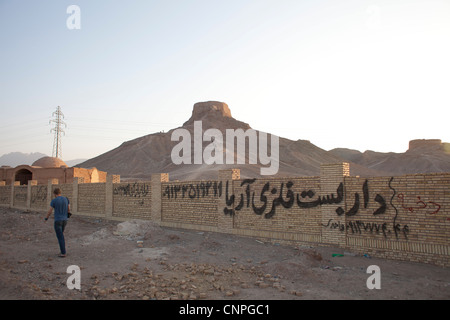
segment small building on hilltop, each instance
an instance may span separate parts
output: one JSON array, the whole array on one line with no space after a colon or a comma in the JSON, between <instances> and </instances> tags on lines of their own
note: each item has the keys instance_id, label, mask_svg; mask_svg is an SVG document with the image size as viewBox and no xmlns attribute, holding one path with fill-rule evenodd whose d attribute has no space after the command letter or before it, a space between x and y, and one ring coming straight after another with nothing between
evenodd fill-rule
<instances>
[{"instance_id":1,"label":"small building on hilltop","mask_svg":"<svg viewBox=\"0 0 450 320\"><path fill-rule=\"evenodd\" d=\"M84 168L68 167L65 162L58 158L54 157L44 157L37 160L31 165L20 165L14 168L13 167L5 166L0 167L0 182L4 181L7 186L15 183L13 182L20 182L20 185L27 185L30 180L37 181L37 184L47 184L50 179L58 179L59 183L65 184L72 183L75 177L80 177L84 179L84 183L91 183L106 182L107 173L93 168L88 169Z\"/></svg>"}]
</instances>

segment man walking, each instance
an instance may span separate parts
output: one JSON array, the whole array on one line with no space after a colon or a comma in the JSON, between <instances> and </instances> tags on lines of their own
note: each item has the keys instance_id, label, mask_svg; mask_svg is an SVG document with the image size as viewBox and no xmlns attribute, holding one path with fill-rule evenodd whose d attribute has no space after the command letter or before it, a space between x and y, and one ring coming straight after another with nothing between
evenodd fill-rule
<instances>
[{"instance_id":1,"label":"man walking","mask_svg":"<svg viewBox=\"0 0 450 320\"><path fill-rule=\"evenodd\" d=\"M64 233L65 228L67 224L68 216L69 211L70 213L70 206L68 198L61 195L61 191L58 187L53 191L55 198L51 200L50 206L45 221L47 221L51 214L54 208L54 227L60 248L60 252L59 257L65 257L66 253Z\"/></svg>"}]
</instances>

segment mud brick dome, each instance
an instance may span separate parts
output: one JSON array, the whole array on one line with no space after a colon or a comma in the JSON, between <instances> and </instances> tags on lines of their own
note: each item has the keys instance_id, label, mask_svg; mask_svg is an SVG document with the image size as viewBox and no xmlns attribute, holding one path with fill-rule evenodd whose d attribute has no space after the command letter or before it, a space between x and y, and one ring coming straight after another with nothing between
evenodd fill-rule
<instances>
[{"instance_id":1,"label":"mud brick dome","mask_svg":"<svg viewBox=\"0 0 450 320\"><path fill-rule=\"evenodd\" d=\"M32 166L37 167L48 168L52 168L67 167L67 165L65 162L58 158L54 157L44 157L35 161L32 165Z\"/></svg>"},{"instance_id":2,"label":"mud brick dome","mask_svg":"<svg viewBox=\"0 0 450 320\"><path fill-rule=\"evenodd\" d=\"M70 167L62 160L58 158L45 156L37 160L31 165L20 165L14 168L10 167L0 167L0 184L9 185L15 184L26 185L31 181L31 185L48 185L49 181L59 181L56 183L69 184L73 183L74 178L80 178L85 183L97 183L106 181L107 172L97 170L95 167L87 168Z\"/></svg>"}]
</instances>

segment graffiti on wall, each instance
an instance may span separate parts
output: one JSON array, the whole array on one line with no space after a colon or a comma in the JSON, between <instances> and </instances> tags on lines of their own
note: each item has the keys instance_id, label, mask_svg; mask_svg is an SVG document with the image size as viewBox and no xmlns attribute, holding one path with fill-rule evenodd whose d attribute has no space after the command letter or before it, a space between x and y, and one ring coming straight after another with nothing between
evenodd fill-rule
<instances>
[{"instance_id":1,"label":"graffiti on wall","mask_svg":"<svg viewBox=\"0 0 450 320\"><path fill-rule=\"evenodd\" d=\"M380 194L376 194L374 201L378 203L380 205L378 209L376 209L373 213L373 215L377 215L384 214L386 211L387 207L385 198L381 195ZM368 184L368 180L365 180L365 181L362 187L363 199L363 207L366 209L369 203L370 199L369 189ZM357 214L359 210L361 204L360 201L360 194L355 192L354 197L355 198L353 207L351 208L347 214L348 216L352 216ZM344 214L343 213L342 208L338 213L338 215Z\"/></svg>"},{"instance_id":2,"label":"graffiti on wall","mask_svg":"<svg viewBox=\"0 0 450 320\"><path fill-rule=\"evenodd\" d=\"M31 197L31 203L33 204L41 202L45 202L47 199L47 187L45 186L37 186L32 188L36 188L36 192L32 192Z\"/></svg>"},{"instance_id":3,"label":"graffiti on wall","mask_svg":"<svg viewBox=\"0 0 450 320\"><path fill-rule=\"evenodd\" d=\"M241 182L240 186L245 188L245 192L241 193L239 203L233 208L236 200L235 194L229 195L229 181L226 182L225 193L225 198L226 206L223 212L228 215L233 215L236 211L240 211L243 207L251 208L254 213L258 215L263 215L267 219L272 218L276 213L277 207L281 206L287 209L292 208L295 204L300 208L312 208L326 204L338 204L342 202L344 198L343 184L341 183L338 187L335 194L319 196L315 200L316 193L312 190L305 190L295 194L291 188L295 185L291 180L286 183L282 182L278 185L273 185L269 182L265 183L259 194L256 194L256 191L251 192L251 186L257 179L246 179ZM268 197L269 194L277 195L269 204ZM337 214L344 214L342 207L336 208ZM255 204L255 195L258 197ZM349 211L345 214L352 214Z\"/></svg>"},{"instance_id":4,"label":"graffiti on wall","mask_svg":"<svg viewBox=\"0 0 450 320\"><path fill-rule=\"evenodd\" d=\"M145 183L133 183L135 184L130 184L114 187L113 192L114 195L116 195L128 197L133 197L137 198L144 197L148 195L150 191L150 185L149 185Z\"/></svg>"},{"instance_id":5,"label":"graffiti on wall","mask_svg":"<svg viewBox=\"0 0 450 320\"><path fill-rule=\"evenodd\" d=\"M362 183L360 191L347 195L351 202L346 211L345 206L344 184L340 183L337 187L335 193L320 195L314 190L309 188L294 192L294 182L290 180L274 182L270 181L261 186L256 187L257 179L245 179L239 182L240 192L235 194L231 181L224 182L210 181L188 184L167 185L164 189L163 196L170 200L187 198L192 199L197 199L209 196L221 197L223 188L225 206L223 210L223 214L232 216L244 209L248 209L257 215L262 216L266 219L271 219L276 216L278 208L292 209L291 208L309 209L327 205L336 205L335 217L322 224L322 227L352 234L378 233L386 237L393 236L397 239L401 237L407 239L410 229L407 224L398 223L399 209L403 209L409 212L421 212L432 215L438 213L442 206L433 201L427 200L422 196L416 196L416 202L414 206L406 205L404 193L398 194L392 183L395 177L391 177L386 183L390 191L388 195L377 192L371 192L369 183L367 179ZM370 219L357 219L360 212L373 217L384 217L381 222ZM386 216L389 207L394 211L394 215ZM394 200L400 201L400 207L395 206Z\"/></svg>"},{"instance_id":6,"label":"graffiti on wall","mask_svg":"<svg viewBox=\"0 0 450 320\"><path fill-rule=\"evenodd\" d=\"M144 200L146 196L148 196L150 192L150 185L145 183L136 183L136 182L132 184L122 185L113 188L113 195L116 196L136 198L135 204L139 206L144 206L145 202Z\"/></svg>"},{"instance_id":7,"label":"graffiti on wall","mask_svg":"<svg viewBox=\"0 0 450 320\"><path fill-rule=\"evenodd\" d=\"M441 205L433 201L422 200L422 196L416 196L412 201L415 204L411 205L411 200L409 201L407 200L405 195L403 193L399 193L397 197L401 203L401 207L405 210L410 213L420 213L432 215L436 214L440 211L441 207ZM409 203L407 206L405 202Z\"/></svg>"},{"instance_id":8,"label":"graffiti on wall","mask_svg":"<svg viewBox=\"0 0 450 320\"><path fill-rule=\"evenodd\" d=\"M393 177L391 177L388 184L389 188L393 193L390 200L390 203L395 213L391 223L385 222L370 222L359 220L350 220L343 223L339 220L329 219L327 223L322 225L323 227L353 234L373 233L382 234L385 238L393 234L394 234L397 240L401 233L405 239L410 231L408 225L402 225L397 222L398 214L398 210L394 204L393 200L396 194L396 190L392 186ZM378 208L370 213L374 216L384 215L387 210L387 203L385 197L378 193L373 197L370 193L368 180L365 180L362 186L363 203L362 205L364 209L367 209L371 199L378 204ZM358 212L361 206L359 193L355 193L353 198L355 198L353 207L349 211L348 216L355 216Z\"/></svg>"},{"instance_id":9,"label":"graffiti on wall","mask_svg":"<svg viewBox=\"0 0 450 320\"><path fill-rule=\"evenodd\" d=\"M222 193L222 182L214 181L203 181L196 184L192 184L170 185L166 186L163 193L163 197L167 197L169 200L174 199L181 198L181 199L185 198L196 199L208 197L208 196L221 197Z\"/></svg>"}]
</instances>

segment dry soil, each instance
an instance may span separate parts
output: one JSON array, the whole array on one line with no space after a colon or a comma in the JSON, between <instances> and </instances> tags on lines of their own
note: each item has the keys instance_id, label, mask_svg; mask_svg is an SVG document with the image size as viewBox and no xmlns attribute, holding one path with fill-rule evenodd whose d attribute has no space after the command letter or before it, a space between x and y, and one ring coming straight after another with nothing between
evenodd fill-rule
<instances>
[{"instance_id":1,"label":"dry soil","mask_svg":"<svg viewBox=\"0 0 450 320\"><path fill-rule=\"evenodd\" d=\"M44 222L44 213L5 208L0 208L0 300L68 299L143 300L179 299L186 300L287 300L304 299L309 300L352 299L374 300L383 299L419 299L429 300L450 298L450 269L431 265L387 260L355 255L338 248L285 245L223 234L162 228L148 221L134 221L120 222L88 217L74 216L69 220L65 233L68 253L66 258L58 258L59 249L51 220ZM376 265L380 268L381 289L368 289L366 282L369 277L367 270L370 265ZM67 288L67 281L72 274L66 271L71 264L80 267L81 290Z\"/></svg>"}]
</instances>

